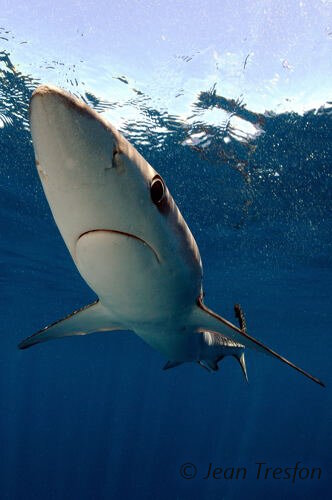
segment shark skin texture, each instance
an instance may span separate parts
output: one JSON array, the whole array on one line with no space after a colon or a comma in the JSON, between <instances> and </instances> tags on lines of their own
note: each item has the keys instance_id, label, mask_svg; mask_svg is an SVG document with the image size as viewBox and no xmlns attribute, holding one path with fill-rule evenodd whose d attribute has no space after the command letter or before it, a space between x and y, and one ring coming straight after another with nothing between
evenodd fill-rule
<instances>
[{"instance_id":1,"label":"shark skin texture","mask_svg":"<svg viewBox=\"0 0 332 500\"><path fill-rule=\"evenodd\" d=\"M242 310L236 314L241 322L239 328L208 308L203 302L202 263L196 242L161 176L113 126L83 102L61 89L50 85L42 85L33 92L30 104L30 125L38 173L55 222L81 276L98 297L97 301L44 328L21 342L18 348L25 349L35 344L62 337L100 332L128 330L132 331L169 360L163 369L167 370L186 362L194 362L211 372L217 371L219 362L229 354L237 359L247 380L244 352L247 348L262 352L278 359L322 386L323 382L303 370L248 334Z\"/></svg>"}]
</instances>

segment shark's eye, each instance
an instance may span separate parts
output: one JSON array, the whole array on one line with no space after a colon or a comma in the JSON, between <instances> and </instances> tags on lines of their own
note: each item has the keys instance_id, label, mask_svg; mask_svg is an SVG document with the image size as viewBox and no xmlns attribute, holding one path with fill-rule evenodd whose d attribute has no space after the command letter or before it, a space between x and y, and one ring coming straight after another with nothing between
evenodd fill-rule
<instances>
[{"instance_id":1,"label":"shark's eye","mask_svg":"<svg viewBox=\"0 0 332 500\"><path fill-rule=\"evenodd\" d=\"M152 201L157 205L160 204L163 199L165 195L165 186L163 180L158 176L156 176L152 181L150 187L150 193Z\"/></svg>"}]
</instances>

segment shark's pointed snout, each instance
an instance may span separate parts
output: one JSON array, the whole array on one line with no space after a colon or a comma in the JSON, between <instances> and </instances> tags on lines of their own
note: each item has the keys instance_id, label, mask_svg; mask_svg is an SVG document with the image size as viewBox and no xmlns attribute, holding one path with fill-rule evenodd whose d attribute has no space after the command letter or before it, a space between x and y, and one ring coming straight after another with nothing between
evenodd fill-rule
<instances>
[{"instance_id":1,"label":"shark's pointed snout","mask_svg":"<svg viewBox=\"0 0 332 500\"><path fill-rule=\"evenodd\" d=\"M107 124L97 113L87 106L84 102L53 86L44 85L37 88L32 96L30 104L30 114L31 130L37 160L46 175L52 175L52 170L61 163L66 169L74 174L87 175L84 171L84 166L95 164L95 174L100 164L102 169L112 165L114 151L117 147L117 131Z\"/></svg>"},{"instance_id":2,"label":"shark's pointed snout","mask_svg":"<svg viewBox=\"0 0 332 500\"><path fill-rule=\"evenodd\" d=\"M116 214L113 207L119 204L119 175L113 167L114 151L118 151L119 133L97 113L81 101L62 90L49 85L44 85L37 88L33 93L30 104L30 123L37 167L53 216L61 228L61 232L73 257L77 239L83 232L99 228L117 229L119 225L118 217L113 219L112 215Z\"/></svg>"}]
</instances>

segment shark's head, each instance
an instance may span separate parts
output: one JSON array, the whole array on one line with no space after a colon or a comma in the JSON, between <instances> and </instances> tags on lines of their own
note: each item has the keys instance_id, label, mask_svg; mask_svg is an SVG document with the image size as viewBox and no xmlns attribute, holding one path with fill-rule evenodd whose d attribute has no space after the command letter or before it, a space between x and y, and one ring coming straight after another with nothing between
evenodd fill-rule
<instances>
[{"instance_id":1,"label":"shark's head","mask_svg":"<svg viewBox=\"0 0 332 500\"><path fill-rule=\"evenodd\" d=\"M158 300L177 301L182 304L192 302L200 292L202 271L199 253L196 243L162 178L111 124L81 101L56 87L43 85L35 90L31 100L30 113L31 130L35 152L37 168L55 220L73 258L82 275L101 298L113 300L117 297L130 294L131 308L136 299L138 311L147 300L156 307L160 306ZM168 296L163 298L162 289L166 295L172 294L172 299Z\"/></svg>"}]
</instances>

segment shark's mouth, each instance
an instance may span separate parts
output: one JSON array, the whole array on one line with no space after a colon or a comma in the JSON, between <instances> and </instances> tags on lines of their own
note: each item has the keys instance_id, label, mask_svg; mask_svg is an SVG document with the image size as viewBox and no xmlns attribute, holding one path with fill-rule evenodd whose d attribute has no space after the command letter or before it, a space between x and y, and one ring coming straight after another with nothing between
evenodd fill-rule
<instances>
[{"instance_id":1,"label":"shark's mouth","mask_svg":"<svg viewBox=\"0 0 332 500\"><path fill-rule=\"evenodd\" d=\"M84 236L88 234L97 233L110 233L122 236L131 238L143 244L150 249L153 253L158 263L162 262L161 261L159 256L157 252L152 246L152 245L147 242L143 239L138 236L131 233L126 232L118 230L110 229L92 229L94 230L90 230L86 231L79 236L77 240L78 241Z\"/></svg>"}]
</instances>

